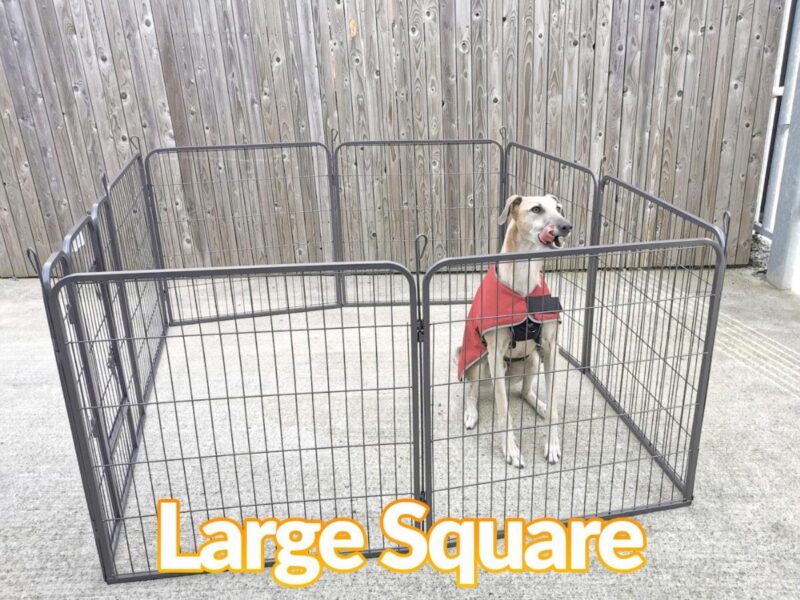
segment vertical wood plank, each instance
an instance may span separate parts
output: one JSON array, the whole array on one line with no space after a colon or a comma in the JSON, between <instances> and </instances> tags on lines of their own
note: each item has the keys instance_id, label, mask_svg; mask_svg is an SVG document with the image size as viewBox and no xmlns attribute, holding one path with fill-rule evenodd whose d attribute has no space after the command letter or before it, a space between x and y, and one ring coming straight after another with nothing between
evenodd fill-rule
<instances>
[{"instance_id":1,"label":"vertical wood plank","mask_svg":"<svg viewBox=\"0 0 800 600\"><path fill-rule=\"evenodd\" d=\"M675 181L678 157L677 157L682 129L681 124L685 82L685 75L688 59L688 46L690 37L691 15L690 10L691 0L676 0L676 12L669 68L669 78L663 139L660 157L655 153L651 161L660 163L660 172L657 190L657 196L670 200L674 198ZM652 167L651 174L656 171Z\"/></svg>"},{"instance_id":2,"label":"vertical wood plank","mask_svg":"<svg viewBox=\"0 0 800 600\"><path fill-rule=\"evenodd\" d=\"M470 28L471 14L470 3L456 3L455 12L455 26L457 47L456 62L458 105L458 130L460 139L470 139L473 134L473 104L472 91L471 32ZM475 199L473 191L472 170L472 149L461 146L459 150L459 166L457 171L459 180L461 213L460 239L461 252L468 255L475 252L474 240L476 236L474 207Z\"/></svg>"},{"instance_id":3,"label":"vertical wood plank","mask_svg":"<svg viewBox=\"0 0 800 600\"><path fill-rule=\"evenodd\" d=\"M639 80L639 100L637 108L635 126L635 150L631 181L644 189L647 185L648 151L651 135L653 107L655 100L656 81L660 74L657 69L658 53L661 35L671 40L671 19L669 11L662 16L663 5L659 0L645 0L643 10L642 41L642 53ZM663 88L659 94L659 101L663 96Z\"/></svg>"},{"instance_id":4,"label":"vertical wood plank","mask_svg":"<svg viewBox=\"0 0 800 600\"><path fill-rule=\"evenodd\" d=\"M0 179L6 191L8 207L12 217L21 248L34 247L40 256L48 256L52 250L42 212L39 205L34 181L30 171L30 165L11 96L5 70L0 70Z\"/></svg>"},{"instance_id":5,"label":"vertical wood plank","mask_svg":"<svg viewBox=\"0 0 800 600\"><path fill-rule=\"evenodd\" d=\"M97 159L96 155L87 148L81 127L74 93L69 82L65 54L61 46L58 25L54 18L53 7L50 2L41 1L25 7L26 20L42 82L51 98L48 109L51 119L51 124L55 129L64 128L58 136L62 144L61 151L69 155L68 168L71 173L73 167L77 183L70 191L84 197L84 204L97 195L100 189L100 179L94 176L91 166ZM69 186L69 178L65 175L65 185ZM81 205L72 200L76 207Z\"/></svg>"},{"instance_id":6,"label":"vertical wood plank","mask_svg":"<svg viewBox=\"0 0 800 600\"><path fill-rule=\"evenodd\" d=\"M736 257L738 243L739 231L734 228L746 221L750 200L744 197L749 165L753 158L751 154L751 141L757 107L757 103L761 88L761 73L764 65L763 53L770 10L770 3L754 3L751 32L749 37L747 63L740 113L737 117L736 147L731 176L731 184L728 192L729 202L728 208L731 212L731 230L728 242L728 256ZM724 187L719 193L726 194ZM752 202L757 203L759 199L752 199Z\"/></svg>"},{"instance_id":7,"label":"vertical wood plank","mask_svg":"<svg viewBox=\"0 0 800 600\"><path fill-rule=\"evenodd\" d=\"M723 3L719 32L719 41L716 56L716 65L713 74L713 86L711 94L707 139L704 143L705 155L705 166L702 179L700 215L712 222L721 224L722 210L717 208L713 200L719 179L721 158L724 151L723 138L731 81L731 72L734 64L743 62L743 57L734 55L737 25L739 12L737 8L738 1L731 0Z\"/></svg>"},{"instance_id":8,"label":"vertical wood plank","mask_svg":"<svg viewBox=\"0 0 800 600\"><path fill-rule=\"evenodd\" d=\"M704 180L706 173L705 157L713 118L712 111L716 78L714 74L717 67L718 49L725 32L722 27L723 20L729 20L731 0L726 0L722 3L710 2L707 7L704 29L704 40L695 118L693 143L687 195L683 205L693 213L704 217L705 207L703 201Z\"/></svg>"},{"instance_id":9,"label":"vertical wood plank","mask_svg":"<svg viewBox=\"0 0 800 600\"><path fill-rule=\"evenodd\" d=\"M561 111L564 94L564 57L565 47L564 40L565 30L566 7L564 0L551 0L550 4L547 57L546 140L545 147L547 151L557 155L561 154ZM549 166L546 185L550 190L558 188L558 170L553 166Z\"/></svg>"},{"instance_id":10,"label":"vertical wood plank","mask_svg":"<svg viewBox=\"0 0 800 600\"><path fill-rule=\"evenodd\" d=\"M605 155L606 139L606 120L608 107L609 79L609 66L612 49L612 24L614 17L612 0L600 0L597 4L597 12L595 32L595 40L593 44L594 54L594 59L591 119L591 143L589 165L594 172L600 172Z\"/></svg>"},{"instance_id":11,"label":"vertical wood plank","mask_svg":"<svg viewBox=\"0 0 800 600\"><path fill-rule=\"evenodd\" d=\"M645 100L641 96L640 82L642 61L642 36L644 21L643 16L645 0L629 0L622 92L622 104L620 128L621 132L616 172L621 179L633 183L634 167L634 159L636 151L636 133L637 111L639 104Z\"/></svg>"},{"instance_id":12,"label":"vertical wood plank","mask_svg":"<svg viewBox=\"0 0 800 600\"><path fill-rule=\"evenodd\" d=\"M684 71L684 84L679 93L681 100L680 128L675 151L674 181L671 186L673 191L672 198L667 198L677 205L685 205L689 184L689 171L691 167L691 155L695 125L696 110L703 52L703 40L705 29L705 20L706 4L704 0L692 1L686 50L686 57Z\"/></svg>"},{"instance_id":13,"label":"vertical wood plank","mask_svg":"<svg viewBox=\"0 0 800 600\"><path fill-rule=\"evenodd\" d=\"M10 153L6 140L4 125L0 122L0 183L3 189L0 195L0 233L5 240L4 247L6 254L6 262L5 267L1 266L3 277L26 276L29 270L25 256L25 248L36 246L22 201L20 190L14 176L14 171Z\"/></svg>"},{"instance_id":14,"label":"vertical wood plank","mask_svg":"<svg viewBox=\"0 0 800 600\"><path fill-rule=\"evenodd\" d=\"M591 157L592 112L593 100L593 90L596 46L597 10L599 6L597 2L589 1L581 2L580 22L578 32L579 58L576 95L577 99L576 134L574 159L581 164L589 166Z\"/></svg>"},{"instance_id":15,"label":"vertical wood plank","mask_svg":"<svg viewBox=\"0 0 800 600\"><path fill-rule=\"evenodd\" d=\"M581 6L581 2L571 2L566 5L564 14L563 83L563 89L561 105L561 142L558 154L563 157L571 160L575 159L577 143L577 120L579 84Z\"/></svg>"},{"instance_id":16,"label":"vertical wood plank","mask_svg":"<svg viewBox=\"0 0 800 600\"><path fill-rule=\"evenodd\" d=\"M439 5L441 64L442 110L442 138L447 139L455 139L459 138L458 117L458 74L456 57L460 51L456 39L455 10L454 4L445 0L440 0ZM461 234L462 220L461 208L462 200L460 194L458 171L460 170L458 149L453 146L445 146L443 154L443 168L445 174L443 178L443 203L445 207L445 227L449 233L445 251L449 256L457 255L461 250L458 240Z\"/></svg>"},{"instance_id":17,"label":"vertical wood plank","mask_svg":"<svg viewBox=\"0 0 800 600\"><path fill-rule=\"evenodd\" d=\"M441 139L443 134L442 85L443 71L441 61L439 5L433 0L424 0L422 7L422 17L426 58L427 88L427 112L428 130L425 135L429 139ZM423 265L427 268L434 261L447 255L445 245L450 232L446 225L443 177L443 146L428 146L424 153L424 158L429 175L428 197L426 211L426 218L433 238Z\"/></svg>"},{"instance_id":18,"label":"vertical wood plank","mask_svg":"<svg viewBox=\"0 0 800 600\"><path fill-rule=\"evenodd\" d=\"M715 222L721 222L722 213L730 207L731 201L732 181L742 104L749 64L748 51L754 19L754 3L748 0L740 3L735 13L735 31L730 34L732 41L732 53L730 61L730 71L723 84L727 86L727 98L721 99L720 104L725 106L724 115L720 121L721 146L718 156L718 174L716 182L708 184L706 195L709 201L712 196L716 199L712 214ZM722 96L724 91L720 89L718 93Z\"/></svg>"},{"instance_id":19,"label":"vertical wood plank","mask_svg":"<svg viewBox=\"0 0 800 600\"><path fill-rule=\"evenodd\" d=\"M5 191L0 196L0 277L12 277L15 275L11 260L10 252L6 246L6 241L9 217L10 215L6 207ZM13 239L17 239L14 235Z\"/></svg>"},{"instance_id":20,"label":"vertical wood plank","mask_svg":"<svg viewBox=\"0 0 800 600\"><path fill-rule=\"evenodd\" d=\"M471 37L471 59L473 123L472 137L476 139L484 139L488 137L488 123L487 90L488 86L487 71L487 7L484 0L473 0L470 31ZM473 189L473 198L472 203L475 235L474 252L485 252L486 245L485 241L489 235L487 207L487 180L485 172L488 164L487 148L479 145L472 149L472 160L467 165L472 173Z\"/></svg>"},{"instance_id":21,"label":"vertical wood plank","mask_svg":"<svg viewBox=\"0 0 800 600\"><path fill-rule=\"evenodd\" d=\"M508 20L504 13L507 2L488 2L487 25L488 29L487 56L488 64L487 68L488 72L487 93L488 126L487 133L488 137L500 140L500 129L503 125L503 105L501 99L503 95L503 45L505 24ZM511 17L515 20L515 14Z\"/></svg>"},{"instance_id":22,"label":"vertical wood plank","mask_svg":"<svg viewBox=\"0 0 800 600\"><path fill-rule=\"evenodd\" d=\"M768 124L768 114L776 68L778 35L786 6L786 0L773 0L770 4L770 13L766 30L759 92L753 124L750 148L750 156L741 215L739 219L737 235L735 220L731 224L732 233L736 246L736 252L729 257L734 264L747 263L752 243L751 237L752 225L758 200L757 195L764 156L763 150Z\"/></svg>"},{"instance_id":23,"label":"vertical wood plank","mask_svg":"<svg viewBox=\"0 0 800 600\"><path fill-rule=\"evenodd\" d=\"M70 8L79 46L83 61L83 74L87 82L95 118L101 128L101 139L105 155L109 156L107 166L112 173L117 172L130 155L125 121L119 101L119 92L114 79L107 44L103 43L101 25L99 21L95 0L70 0Z\"/></svg>"},{"instance_id":24,"label":"vertical wood plank","mask_svg":"<svg viewBox=\"0 0 800 600\"><path fill-rule=\"evenodd\" d=\"M549 90L549 67L548 56L550 25L550 0L546 0L538 2L533 2L533 29L534 33L533 60L533 66L531 84L533 99L530 120L530 129L525 129L522 135L526 135L530 145L538 149L547 149L548 96Z\"/></svg>"},{"instance_id":25,"label":"vertical wood plank","mask_svg":"<svg viewBox=\"0 0 800 600\"><path fill-rule=\"evenodd\" d=\"M195 233L194 229L196 222L193 218L194 203L191 188L192 176L186 161L179 161L172 154L165 163L172 165L164 179L170 190L180 190L180 196L170 205L164 202L162 220L172 225L171 235L175 246L171 249L175 262L180 261L176 266L191 266L195 264ZM187 145L192 143L181 87L181 80L177 54L172 38L171 25L167 6L159 2L154 2L152 16L157 43L157 50L164 79L168 108L171 118L175 145Z\"/></svg>"},{"instance_id":26,"label":"vertical wood plank","mask_svg":"<svg viewBox=\"0 0 800 600\"><path fill-rule=\"evenodd\" d=\"M648 191L658 195L659 184L665 145L667 108L670 100L670 87L672 71L672 61L673 53L677 51L674 45L677 34L675 25L677 5L681 0L665 0L660 9L659 29L657 50L655 60L651 115L651 121L649 126L648 145L646 149L646 159L639 165L645 170L639 172L639 177L647 177L642 183Z\"/></svg>"},{"instance_id":27,"label":"vertical wood plank","mask_svg":"<svg viewBox=\"0 0 800 600\"><path fill-rule=\"evenodd\" d=\"M605 129L604 172L613 175L618 174L620 169L619 155L622 135L622 116L624 97L624 85L627 39L627 29L629 4L639 0L626 0L615 4L612 19L610 43L610 54Z\"/></svg>"},{"instance_id":28,"label":"vertical wood plank","mask_svg":"<svg viewBox=\"0 0 800 600\"><path fill-rule=\"evenodd\" d=\"M543 31L546 26L546 10L542 4L521 0L519 10L519 29L516 44L508 44L506 50L506 68L514 73L513 77L509 75L512 85L516 80L516 96L511 96L510 104L517 109L512 108L507 112L516 113L516 128L511 130L512 141L517 141L544 149L544 121L536 122L545 118L546 89L542 84L536 85L534 81L545 81L546 65L546 45L543 40ZM531 179L530 166L526 160L520 164L510 165L521 181L526 182ZM509 195L519 192L508 189ZM534 11L537 6L541 9L539 13ZM539 131L538 139L534 132Z\"/></svg>"},{"instance_id":29,"label":"vertical wood plank","mask_svg":"<svg viewBox=\"0 0 800 600\"><path fill-rule=\"evenodd\" d=\"M21 24L14 14L9 15L7 8L14 8L12 4L1 3L0 8L0 39L11 40L12 43L0 44L0 54L8 83L9 96L13 110L12 114L16 119L27 162L30 166L30 174L33 180L50 247L55 248L61 242L62 232L68 229L71 218L67 211L65 193L54 159L52 144L48 144L49 127L40 94L37 90L27 88L32 85L33 65L18 57L17 49L25 46L26 35L21 31ZM39 140L39 132L44 137L44 144Z\"/></svg>"}]
</instances>

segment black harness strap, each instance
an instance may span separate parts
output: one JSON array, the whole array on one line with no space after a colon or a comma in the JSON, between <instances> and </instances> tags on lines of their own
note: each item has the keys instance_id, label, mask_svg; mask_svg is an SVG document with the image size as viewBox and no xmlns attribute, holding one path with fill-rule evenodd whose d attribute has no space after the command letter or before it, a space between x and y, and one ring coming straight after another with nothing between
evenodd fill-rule
<instances>
[{"instance_id":1,"label":"black harness strap","mask_svg":"<svg viewBox=\"0 0 800 600\"><path fill-rule=\"evenodd\" d=\"M532 319L530 314L552 313L561 312L562 307L558 297L548 296L527 297L528 313L526 320L512 327L512 337L511 348L516 347L517 342L526 342L532 340L537 346L541 346L541 341L542 323ZM505 358L506 362L513 362L526 360L528 356L513 358Z\"/></svg>"},{"instance_id":2,"label":"black harness strap","mask_svg":"<svg viewBox=\"0 0 800 600\"><path fill-rule=\"evenodd\" d=\"M541 346L541 340L542 322L534 321L529 314L554 313L559 313L563 310L559 298L548 295L542 296L527 296L527 305L528 315L525 321L511 327L512 331L512 335L511 348L515 348L518 342L526 342L531 340L535 342L537 346ZM504 357L505 363L520 362L526 360L529 356L528 355L520 357ZM482 339L483 344L486 345L485 339Z\"/></svg>"},{"instance_id":3,"label":"black harness strap","mask_svg":"<svg viewBox=\"0 0 800 600\"><path fill-rule=\"evenodd\" d=\"M562 312L562 306L558 297L547 295L541 296L527 296L527 308L529 314Z\"/></svg>"}]
</instances>

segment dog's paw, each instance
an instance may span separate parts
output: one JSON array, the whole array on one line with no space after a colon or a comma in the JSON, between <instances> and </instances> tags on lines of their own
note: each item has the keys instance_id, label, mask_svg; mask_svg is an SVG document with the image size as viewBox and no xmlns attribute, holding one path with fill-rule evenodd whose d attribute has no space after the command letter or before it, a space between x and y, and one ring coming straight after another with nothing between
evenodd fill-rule
<instances>
[{"instance_id":1,"label":"dog's paw","mask_svg":"<svg viewBox=\"0 0 800 600\"><path fill-rule=\"evenodd\" d=\"M549 464L554 464L558 462L561 456L561 448L559 440L551 440L547 445L545 449L545 455L547 460Z\"/></svg>"},{"instance_id":2,"label":"dog's paw","mask_svg":"<svg viewBox=\"0 0 800 600\"><path fill-rule=\"evenodd\" d=\"M514 438L512 437L507 439L504 450L506 462L512 466L522 469L525 465L519 448Z\"/></svg>"},{"instance_id":3,"label":"dog's paw","mask_svg":"<svg viewBox=\"0 0 800 600\"><path fill-rule=\"evenodd\" d=\"M547 414L547 404L543 401L538 399L531 405L535 406L535 410L539 417L545 418Z\"/></svg>"},{"instance_id":4,"label":"dog's paw","mask_svg":"<svg viewBox=\"0 0 800 600\"><path fill-rule=\"evenodd\" d=\"M471 430L475 428L478 420L478 414L477 407L466 407L464 411L464 425L467 430Z\"/></svg>"},{"instance_id":5,"label":"dog's paw","mask_svg":"<svg viewBox=\"0 0 800 600\"><path fill-rule=\"evenodd\" d=\"M528 405L536 411L539 416L544 417L546 414L546 405L543 401L539 400L537 394L531 389L528 393L523 393L523 397Z\"/></svg>"}]
</instances>

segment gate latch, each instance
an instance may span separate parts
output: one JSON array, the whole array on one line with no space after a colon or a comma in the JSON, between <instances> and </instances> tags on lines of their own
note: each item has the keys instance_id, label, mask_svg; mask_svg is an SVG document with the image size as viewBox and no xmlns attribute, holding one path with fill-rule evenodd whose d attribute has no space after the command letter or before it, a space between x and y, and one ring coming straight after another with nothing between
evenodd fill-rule
<instances>
[{"instance_id":1,"label":"gate latch","mask_svg":"<svg viewBox=\"0 0 800 600\"><path fill-rule=\"evenodd\" d=\"M90 427L91 433L93 437L98 438L100 437L99 424L98 420L96 418L92 418L91 420Z\"/></svg>"},{"instance_id":2,"label":"gate latch","mask_svg":"<svg viewBox=\"0 0 800 600\"><path fill-rule=\"evenodd\" d=\"M65 307L66 315L70 324L74 325L75 323L75 317L74 313L73 308L69 303L66 303Z\"/></svg>"}]
</instances>

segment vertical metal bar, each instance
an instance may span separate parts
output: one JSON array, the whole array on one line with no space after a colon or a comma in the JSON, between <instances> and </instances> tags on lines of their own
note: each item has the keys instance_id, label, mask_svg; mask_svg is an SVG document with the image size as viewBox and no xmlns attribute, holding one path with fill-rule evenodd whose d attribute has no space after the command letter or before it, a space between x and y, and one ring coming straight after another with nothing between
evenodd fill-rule
<instances>
[{"instance_id":1,"label":"vertical metal bar","mask_svg":"<svg viewBox=\"0 0 800 600\"><path fill-rule=\"evenodd\" d=\"M422 478L425 467L425 455L422 444L423 440L423 433L421 421L421 415L423 411L423 396L421 389L419 356L420 336L424 321L420 321L419 316L418 289L413 279L407 274L407 281L409 289L409 305L411 313L410 349L412 400L412 417L413 463L413 475L414 497L424 502L427 500ZM421 371L425 371L424 364Z\"/></svg>"},{"instance_id":2,"label":"vertical metal bar","mask_svg":"<svg viewBox=\"0 0 800 600\"><path fill-rule=\"evenodd\" d=\"M131 437L135 446L135 428L130 409L130 400L127 387L125 383L127 380L121 357L120 347L121 343L117 330L115 317L108 283L99 284L102 305L105 312L112 360L115 366L118 382L120 398L120 405L114 419L115 423L119 412L125 412L126 419ZM104 174L102 181L106 194L93 208L91 217L90 236L96 263L99 271L108 271L102 249L99 232L99 213L105 201L106 208L110 209L108 202L108 190L107 179ZM137 402L140 402L141 396L138 386L138 369L135 362L135 356L131 354L131 365ZM111 452L112 454L116 441L111 441ZM113 230L113 223L110 227L109 235ZM111 240L110 244L113 250L114 242ZM121 296L121 304L126 304ZM125 325L125 318L123 314L123 322ZM130 338L127 332L125 337Z\"/></svg>"},{"instance_id":3,"label":"vertical metal bar","mask_svg":"<svg viewBox=\"0 0 800 600\"><path fill-rule=\"evenodd\" d=\"M503 140L504 144L501 147L501 173L500 196L498 203L498 216L502 211L509 194L509 184L508 163L509 165L508 155L514 149L510 143L507 147L505 143L504 127L503 130ZM501 246L504 239L505 226L501 224L498 227L498 241ZM494 250L499 251L499 247Z\"/></svg>"},{"instance_id":4,"label":"vertical metal bar","mask_svg":"<svg viewBox=\"0 0 800 600\"><path fill-rule=\"evenodd\" d=\"M151 175L150 161L157 151L154 151L149 153L145 159L143 173L140 179L144 193L145 205L145 214L150 235L151 249L155 262L155 267L159 269L165 269L163 254L163 249L160 237L158 234L157 215Z\"/></svg>"},{"instance_id":5,"label":"vertical metal bar","mask_svg":"<svg viewBox=\"0 0 800 600\"><path fill-rule=\"evenodd\" d=\"M66 336L62 320L54 317L60 314L58 303L58 292L50 292L49 283L43 280L43 292L57 366L67 409L67 414L75 446L79 469L89 512L90 519L105 582L110 582L115 576L114 560L110 540L104 526L104 516L99 497L99 483L95 478L88 441L82 422L77 384L71 374L76 372L75 368L70 366L70 356L67 349Z\"/></svg>"},{"instance_id":6,"label":"vertical metal bar","mask_svg":"<svg viewBox=\"0 0 800 600\"><path fill-rule=\"evenodd\" d=\"M690 501L693 497L700 438L708 389L709 380L715 337L721 301L725 269L725 258L724 251L718 243L712 242L712 246L716 254L714 277L712 285L708 319L704 344L702 364L700 370L696 404L689 448L689 457L685 482L685 493L684 500Z\"/></svg>"},{"instance_id":7,"label":"vertical metal bar","mask_svg":"<svg viewBox=\"0 0 800 600\"><path fill-rule=\"evenodd\" d=\"M122 515L122 510L117 492L116 481L113 470L110 466L112 462L111 453L108 443L108 433L102 411L102 406L99 401L100 393L94 375L94 364L86 346L89 342L83 323L77 294L74 286L70 285L67 289L67 296L71 309L74 313L76 341L84 370L84 378L86 382L86 393L88 394L93 416L97 423L99 446L109 484L108 488L114 510L114 516L118 518Z\"/></svg>"},{"instance_id":8,"label":"vertical metal bar","mask_svg":"<svg viewBox=\"0 0 800 600\"><path fill-rule=\"evenodd\" d=\"M71 311L74 311L74 323L77 345L84 372L84 376L88 398L98 431L97 437L104 469L108 481L109 495L116 520L122 516L122 510L116 483L116 478L111 467L112 462L111 453L108 443L109 437L102 414L99 399L99 392L94 375L94 364L87 348L89 341L84 327L77 294L74 285L67 285L67 296Z\"/></svg>"},{"instance_id":9,"label":"vertical metal bar","mask_svg":"<svg viewBox=\"0 0 800 600\"><path fill-rule=\"evenodd\" d=\"M326 147L329 159L329 169L331 216L334 257L334 262L342 262L344 259L344 246L341 216L341 209L339 191L338 156L342 146L341 144L335 148L333 153ZM344 283L344 276L338 271L335 276L336 298L336 304L341 307L346 304L346 291ZM331 137L331 143L336 139L335 129Z\"/></svg>"},{"instance_id":10,"label":"vertical metal bar","mask_svg":"<svg viewBox=\"0 0 800 600\"><path fill-rule=\"evenodd\" d=\"M422 347L421 366L421 382L420 407L422 416L420 436L422 437L421 451L422 467L422 487L423 499L430 508L425 525L427 531L432 525L435 511L433 487L433 457L432 424L431 355L431 348L429 331L430 327L430 281L436 270L429 269L424 277L422 285L422 327L427 328L422 330L421 343Z\"/></svg>"},{"instance_id":11,"label":"vertical metal bar","mask_svg":"<svg viewBox=\"0 0 800 600\"><path fill-rule=\"evenodd\" d=\"M581 371L585 372L591 368L592 342L594 331L594 313L595 309L597 276L599 257L595 254L590 254L588 259L584 322L583 340L581 358ZM600 245L600 234L605 184L605 178L598 180L594 177L594 193L589 248Z\"/></svg>"},{"instance_id":12,"label":"vertical metal bar","mask_svg":"<svg viewBox=\"0 0 800 600\"><path fill-rule=\"evenodd\" d=\"M140 374L138 358L133 341L133 330L126 287L124 281L117 282L121 315L123 330L130 359L136 402L139 407L139 421L144 417L144 405L143 382ZM106 189L106 212L108 228L108 232L114 270L123 270L116 225L111 198L111 193L104 178L103 182ZM107 310L109 317L109 332L112 339L118 342L118 336L113 316L113 309L109 298ZM128 407L128 417L131 427L131 437L133 449L138 445L137 441L136 428L133 423L130 407ZM121 386L127 399L127 390L124 384L125 378L122 378ZM104 295L108 296L107 286L103 285ZM119 366L122 374L121 360ZM105 264L103 271L108 270ZM116 356L119 360L119 350ZM100 255L103 260L102 251ZM98 242L99 247L99 233Z\"/></svg>"},{"instance_id":13,"label":"vertical metal bar","mask_svg":"<svg viewBox=\"0 0 800 600\"><path fill-rule=\"evenodd\" d=\"M163 249L158 230L158 224L150 163L151 159L159 150L154 150L147 155L144 161L144 175L142 179L144 193L145 211L151 245L151 249L155 263L154 267L158 269L165 269ZM159 293L162 310L162 317L165 329L174 322L173 316L170 304L166 280L159 278L160 288Z\"/></svg>"}]
</instances>

